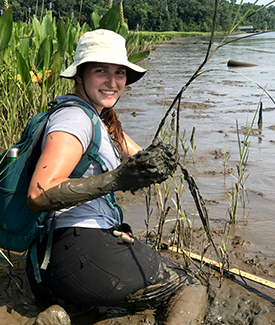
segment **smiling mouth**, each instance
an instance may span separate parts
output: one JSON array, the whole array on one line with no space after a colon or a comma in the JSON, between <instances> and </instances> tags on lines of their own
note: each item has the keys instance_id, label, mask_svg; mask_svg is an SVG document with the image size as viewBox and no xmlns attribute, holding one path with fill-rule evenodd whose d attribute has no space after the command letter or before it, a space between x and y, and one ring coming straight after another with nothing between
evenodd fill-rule
<instances>
[{"instance_id":1,"label":"smiling mouth","mask_svg":"<svg viewBox=\"0 0 275 325\"><path fill-rule=\"evenodd\" d=\"M106 95L112 95L116 92L112 91L105 91L101 90L100 92L101 92Z\"/></svg>"}]
</instances>

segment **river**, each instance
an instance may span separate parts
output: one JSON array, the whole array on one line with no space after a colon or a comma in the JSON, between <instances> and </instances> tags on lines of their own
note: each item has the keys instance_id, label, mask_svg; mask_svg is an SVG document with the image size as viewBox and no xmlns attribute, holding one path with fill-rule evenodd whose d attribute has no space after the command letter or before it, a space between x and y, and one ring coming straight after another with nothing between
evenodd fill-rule
<instances>
[{"instance_id":1,"label":"river","mask_svg":"<svg viewBox=\"0 0 275 325\"><path fill-rule=\"evenodd\" d=\"M239 207L237 224L234 231L245 237L250 243L249 252L253 255L257 254L263 257L274 257L273 245L274 241L275 220L273 215L275 210L274 195L275 174L273 168L275 157L275 126L274 103L269 97L257 84L264 88L274 100L275 98L275 33L269 33L241 39L243 35L231 36L228 40L239 38L239 40L222 47L218 50L202 70L209 70L195 80L183 94L182 101L186 102L180 116L181 131L185 131L185 136L188 146L193 127L195 127L195 164L189 149L187 168L196 180L205 201L215 203L207 205L211 222L227 223L229 219L228 210L231 201L229 195L236 181L237 170L236 166L239 161L239 155L236 128L236 120L240 130L251 123L259 102L263 102L263 119L262 128L258 130L258 115L253 126L253 133L250 137L250 145L246 173L245 187L247 191L247 198L245 211ZM145 148L156 131L163 114L163 102L171 102L203 61L209 44L206 39L192 37L173 40L159 46L151 52L149 58L142 61L141 65L147 69L145 77L133 86L131 90L125 92L117 106L120 120L123 124L125 132ZM125 208L125 219L134 225L136 231L144 230L145 203L128 204ZM213 150L231 153L226 166L234 172L233 176L223 177L223 159L216 159ZM254 64L258 66L240 68L227 67L227 63L230 59ZM185 207L191 216L194 211L189 193L186 185L187 190L183 197ZM216 47L221 38L216 38L211 50ZM192 103L202 104L197 106Z\"/></svg>"}]
</instances>

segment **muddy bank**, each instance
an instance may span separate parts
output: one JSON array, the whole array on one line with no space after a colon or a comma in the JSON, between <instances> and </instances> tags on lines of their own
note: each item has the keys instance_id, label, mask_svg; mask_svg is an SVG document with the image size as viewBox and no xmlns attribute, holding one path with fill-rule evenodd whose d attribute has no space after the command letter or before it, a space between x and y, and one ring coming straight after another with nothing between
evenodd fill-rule
<instances>
[{"instance_id":1,"label":"muddy bank","mask_svg":"<svg viewBox=\"0 0 275 325\"><path fill-rule=\"evenodd\" d=\"M165 233L162 239L162 254L180 265L189 266L190 271L194 273L197 285L189 286L181 295L178 300L179 304L174 307L172 300L160 310L147 310L136 313L120 308L96 308L88 309L84 306L64 306L66 312L53 307L53 311L40 314L45 311L45 307L38 305L33 297L28 284L25 272L24 258L15 264L14 268L0 266L0 324L15 325L29 325L66 324L85 325L96 324L100 325L129 324L137 325L148 324L205 324L209 325L224 324L239 324L248 325L271 324L275 323L275 290L251 280L227 273L227 269L234 267L260 278L267 279L275 282L275 263L273 258L249 253L252 243L238 233L238 225L231 225L227 223L212 220L210 225L212 238L217 247L226 247L225 256L224 279L217 268L211 268L197 260L191 261L187 260L182 253L176 253L169 250L174 235L172 222L166 222L164 229ZM215 253L208 243L204 230L201 226L189 229L192 233L187 236L184 249L213 260L217 260ZM129 192L124 193L118 192L118 200L120 205L126 207L130 204L139 205L144 205L145 193L142 189L133 195ZM209 153L217 160L222 156L220 150L214 150ZM206 200L207 207L216 207L220 202L213 200ZM166 322L168 308L172 308L172 317ZM136 232L137 236L143 240L145 231ZM198 267L203 271L197 276ZM56 315L67 322L62 323ZM155 239L151 233L150 242ZM17 259L17 256L11 256L12 260ZM70 319L68 322L67 313Z\"/></svg>"},{"instance_id":2,"label":"muddy bank","mask_svg":"<svg viewBox=\"0 0 275 325\"><path fill-rule=\"evenodd\" d=\"M239 324L248 325L271 324L275 323L275 293L272 289L243 278L224 273L224 279L217 270L202 265L202 271L199 276L194 277L195 284L185 288L177 299L172 299L159 310L147 310L135 313L121 308L103 308L89 309L84 306L64 306L66 312L56 308L40 315L46 308L38 305L34 299L28 285L24 267L24 258L11 270L12 279L7 273L8 269L0 268L0 299L1 303L0 312L0 324L15 325L45 325L66 324L85 325L96 324L100 325L129 324L138 325L147 324L205 324L209 325L224 324ZM272 280L275 276L271 261L257 259L248 259L245 252L250 243L240 236L232 237L234 233L224 234L222 227L218 226L211 232L215 243L219 245L221 238L226 235L228 241L227 252L231 267L238 264L242 270L261 276L265 275ZM204 249L205 255L212 259L216 259L213 250L205 248L204 232L202 228L197 228L194 232L190 245L192 252L200 253ZM186 265L186 260L181 253L175 253L168 249L170 244L164 244L161 253L172 260L182 265ZM167 239L174 234L169 232L163 236L163 243L167 243ZM192 262L189 267L191 271L196 273L197 269ZM172 307L172 313L167 323L167 311ZM135 199L142 198L144 194L140 191ZM125 195L124 200L132 196ZM194 261L195 265L199 265L199 261ZM179 302L173 306L175 300ZM70 317L69 322L66 311Z\"/></svg>"}]
</instances>

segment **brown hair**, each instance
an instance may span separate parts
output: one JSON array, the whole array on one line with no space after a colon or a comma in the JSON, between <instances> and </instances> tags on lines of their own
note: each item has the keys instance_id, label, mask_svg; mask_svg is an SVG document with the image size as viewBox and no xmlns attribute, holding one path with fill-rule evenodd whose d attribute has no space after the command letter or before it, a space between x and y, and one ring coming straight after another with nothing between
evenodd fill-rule
<instances>
[{"instance_id":1,"label":"brown hair","mask_svg":"<svg viewBox=\"0 0 275 325\"><path fill-rule=\"evenodd\" d=\"M114 141L120 152L122 155L122 142L125 141L125 140L122 128L121 123L118 119L115 110L112 108L104 108L101 113L101 117L103 121L107 128L107 130L109 134L115 141Z\"/></svg>"}]
</instances>

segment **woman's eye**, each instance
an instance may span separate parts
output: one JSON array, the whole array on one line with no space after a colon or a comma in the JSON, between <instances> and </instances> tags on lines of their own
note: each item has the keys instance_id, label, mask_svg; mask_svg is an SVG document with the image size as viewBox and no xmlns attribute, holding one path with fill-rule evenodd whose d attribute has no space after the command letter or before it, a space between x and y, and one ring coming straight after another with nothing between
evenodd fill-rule
<instances>
[{"instance_id":1,"label":"woman's eye","mask_svg":"<svg viewBox=\"0 0 275 325\"><path fill-rule=\"evenodd\" d=\"M97 69L96 72L100 72L99 73L101 72L104 73L105 72L104 69Z\"/></svg>"},{"instance_id":2,"label":"woman's eye","mask_svg":"<svg viewBox=\"0 0 275 325\"><path fill-rule=\"evenodd\" d=\"M126 74L126 71L124 70L121 70L117 71L117 74L122 74L120 75Z\"/></svg>"}]
</instances>

